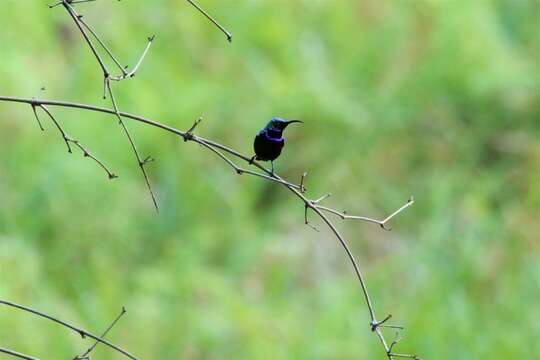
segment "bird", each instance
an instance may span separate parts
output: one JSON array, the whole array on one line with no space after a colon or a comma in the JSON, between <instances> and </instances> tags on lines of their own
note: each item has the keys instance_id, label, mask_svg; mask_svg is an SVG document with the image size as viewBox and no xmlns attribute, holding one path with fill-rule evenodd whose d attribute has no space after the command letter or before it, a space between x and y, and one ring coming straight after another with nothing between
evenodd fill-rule
<instances>
[{"instance_id":1,"label":"bird","mask_svg":"<svg viewBox=\"0 0 540 360\"><path fill-rule=\"evenodd\" d=\"M272 166L271 174L274 175L274 165L273 161L279 157L286 141L283 137L283 132L288 125L294 123L304 123L299 120L287 120L277 117L273 117L261 131L255 136L254 147L255 155L250 159L250 164L252 164L254 160L270 161Z\"/></svg>"}]
</instances>

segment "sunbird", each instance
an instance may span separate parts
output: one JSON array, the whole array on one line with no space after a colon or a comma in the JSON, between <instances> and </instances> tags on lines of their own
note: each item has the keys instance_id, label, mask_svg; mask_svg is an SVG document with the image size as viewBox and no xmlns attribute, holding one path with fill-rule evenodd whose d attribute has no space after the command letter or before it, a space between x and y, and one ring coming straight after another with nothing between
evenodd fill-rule
<instances>
[{"instance_id":1,"label":"sunbird","mask_svg":"<svg viewBox=\"0 0 540 360\"><path fill-rule=\"evenodd\" d=\"M251 163L255 160L270 161L272 166L272 176L274 173L274 165L273 161L278 158L285 144L285 140L282 135L287 126L292 123L304 123L299 120L290 120L288 121L278 117L273 117L268 123L256 136L254 142L254 147L255 155L251 158L250 163Z\"/></svg>"}]
</instances>

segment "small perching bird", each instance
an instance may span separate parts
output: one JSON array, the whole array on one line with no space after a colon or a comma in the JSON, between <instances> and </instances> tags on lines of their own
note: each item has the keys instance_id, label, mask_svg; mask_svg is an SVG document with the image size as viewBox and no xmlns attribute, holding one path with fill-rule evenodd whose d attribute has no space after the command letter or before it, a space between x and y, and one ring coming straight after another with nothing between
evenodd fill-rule
<instances>
[{"instance_id":1,"label":"small perching bird","mask_svg":"<svg viewBox=\"0 0 540 360\"><path fill-rule=\"evenodd\" d=\"M273 161L280 155L285 143L285 140L282 135L287 126L292 123L303 123L299 120L290 120L288 121L278 117L273 117L271 121L255 136L254 145L255 156L252 157L250 163L254 160L271 161L272 169L272 175L274 172L274 165Z\"/></svg>"}]
</instances>

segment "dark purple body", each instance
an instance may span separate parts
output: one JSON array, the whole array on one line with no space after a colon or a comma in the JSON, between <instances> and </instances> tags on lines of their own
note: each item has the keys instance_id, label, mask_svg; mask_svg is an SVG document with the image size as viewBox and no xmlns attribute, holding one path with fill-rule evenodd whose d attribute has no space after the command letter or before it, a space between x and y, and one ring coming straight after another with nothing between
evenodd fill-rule
<instances>
[{"instance_id":1,"label":"dark purple body","mask_svg":"<svg viewBox=\"0 0 540 360\"><path fill-rule=\"evenodd\" d=\"M285 140L282 136L282 130L264 129L256 135L254 143L254 149L256 156L256 160L268 161L272 161L279 157L285 142Z\"/></svg>"}]
</instances>

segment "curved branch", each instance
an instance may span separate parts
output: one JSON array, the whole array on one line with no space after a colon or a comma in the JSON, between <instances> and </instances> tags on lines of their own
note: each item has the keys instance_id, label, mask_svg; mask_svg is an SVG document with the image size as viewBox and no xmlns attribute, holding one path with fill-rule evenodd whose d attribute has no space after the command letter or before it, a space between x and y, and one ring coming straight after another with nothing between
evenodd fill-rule
<instances>
[{"instance_id":1,"label":"curved branch","mask_svg":"<svg viewBox=\"0 0 540 360\"><path fill-rule=\"evenodd\" d=\"M189 131L183 131L156 121L140 116L111 109L103 108L91 105L68 102L14 97L0 96L0 101L26 103L34 106L47 105L81 109L109 114L137 121L169 132L181 137L186 141L193 141L212 151L228 164L238 173L245 173L276 182L285 187L303 202L305 209L310 209L327 225L338 240L346 254L353 268L360 286L362 295L368 308L371 320L368 326L377 334L389 360L395 357L402 357L407 354L393 353L381 330L383 324L390 316L381 321L377 321L373 304L368 291L366 283L357 261L344 238L323 211L329 212L339 216L344 219L358 219L372 222L378 224L382 227L391 219L405 209L413 204L412 197L407 203L383 220L377 220L365 217L351 216L317 204L328 196L326 195L317 200L311 200L304 195L304 174L300 185L291 184L266 168L259 163L231 148L213 141L197 136L192 133L194 126ZM225 156L222 152L226 153L255 166L267 174L264 175L242 169ZM417 355L410 355L409 358L418 359Z\"/></svg>"},{"instance_id":2,"label":"curved branch","mask_svg":"<svg viewBox=\"0 0 540 360\"><path fill-rule=\"evenodd\" d=\"M58 324L79 334L83 338L88 337L93 339L124 355L126 357L133 360L138 360L137 358L125 350L116 345L115 345L110 342L83 329L71 324L52 316L31 308L15 303L3 300L0 299L0 304L15 308L35 315L49 320Z\"/></svg>"}]
</instances>

